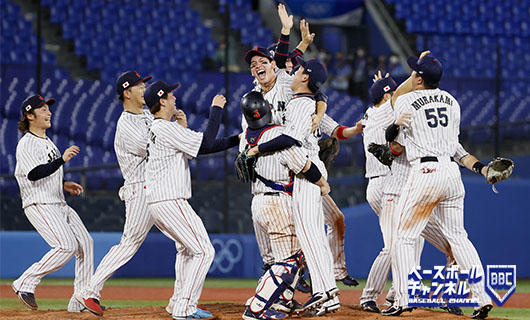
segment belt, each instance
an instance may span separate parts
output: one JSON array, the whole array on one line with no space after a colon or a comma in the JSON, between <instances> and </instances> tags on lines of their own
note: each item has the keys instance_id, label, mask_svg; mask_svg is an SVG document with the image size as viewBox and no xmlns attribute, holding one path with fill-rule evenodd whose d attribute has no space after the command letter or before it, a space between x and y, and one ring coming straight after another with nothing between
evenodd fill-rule
<instances>
[{"instance_id":1,"label":"belt","mask_svg":"<svg viewBox=\"0 0 530 320\"><path fill-rule=\"evenodd\" d=\"M280 194L280 192L265 192L264 195L267 196L279 196Z\"/></svg>"},{"instance_id":2,"label":"belt","mask_svg":"<svg viewBox=\"0 0 530 320\"><path fill-rule=\"evenodd\" d=\"M420 159L420 163L429 162L438 162L438 158L436 157L423 157L421 158ZM456 162L453 157L450 157L451 161Z\"/></svg>"}]
</instances>

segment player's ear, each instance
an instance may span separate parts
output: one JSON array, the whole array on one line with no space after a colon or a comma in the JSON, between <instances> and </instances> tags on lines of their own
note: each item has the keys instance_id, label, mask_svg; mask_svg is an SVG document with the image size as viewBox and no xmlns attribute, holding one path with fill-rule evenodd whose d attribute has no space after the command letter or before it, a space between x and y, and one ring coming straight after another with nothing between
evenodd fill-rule
<instances>
[{"instance_id":1,"label":"player's ear","mask_svg":"<svg viewBox=\"0 0 530 320\"><path fill-rule=\"evenodd\" d=\"M128 89L124 90L123 94L124 100L130 99L131 97L131 91L129 87Z\"/></svg>"},{"instance_id":2,"label":"player's ear","mask_svg":"<svg viewBox=\"0 0 530 320\"><path fill-rule=\"evenodd\" d=\"M276 66L276 61L274 60L272 60L271 63L272 68L274 69Z\"/></svg>"},{"instance_id":3,"label":"player's ear","mask_svg":"<svg viewBox=\"0 0 530 320\"><path fill-rule=\"evenodd\" d=\"M35 115L33 112L28 113L26 115L26 119L27 117L28 121L34 121L36 116Z\"/></svg>"}]
</instances>

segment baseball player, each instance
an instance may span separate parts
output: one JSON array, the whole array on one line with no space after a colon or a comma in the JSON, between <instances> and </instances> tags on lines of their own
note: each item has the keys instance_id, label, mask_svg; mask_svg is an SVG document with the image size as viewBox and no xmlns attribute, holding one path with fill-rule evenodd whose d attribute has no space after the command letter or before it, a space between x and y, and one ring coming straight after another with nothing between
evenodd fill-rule
<instances>
[{"instance_id":1,"label":"baseball player","mask_svg":"<svg viewBox=\"0 0 530 320\"><path fill-rule=\"evenodd\" d=\"M418 238L428 222L432 213L442 222L441 228L446 236L457 263L462 269L469 270L473 267L477 268L478 275L484 275L482 265L476 249L467 237L463 224L463 201L465 193L458 166L452 157L457 151L460 120L460 105L448 92L439 89L438 85L442 75L442 64L435 58L428 55L419 59L412 57L407 61L413 72L410 78L413 91L397 98L395 105L396 114L401 115L409 111L413 116L409 126L400 131L395 142L391 142L392 153L401 153L406 146L408 160L412 166L396 210L399 215L399 222L392 260L392 268L394 276L397 304L386 310L384 315L399 315L408 309L408 273L414 266L414 241ZM492 307L491 300L485 292L483 280L469 285L474 298L478 300L479 305L472 314L472 318L486 318Z\"/></svg>"},{"instance_id":2,"label":"baseball player","mask_svg":"<svg viewBox=\"0 0 530 320\"><path fill-rule=\"evenodd\" d=\"M300 269L303 256L300 250L300 245L295 234L292 215L293 208L291 199L294 175L302 172L306 179L319 185L322 194L328 194L329 186L315 166L307 159L307 153L305 149L297 146L279 152L268 154L258 158L255 169L257 179L252 185L253 198L252 203L252 216L255 226L261 229L263 233L268 234L275 263L264 274L259 281L255 296L249 299L243 318L248 319L281 319L287 316L284 312L288 313L299 307L293 298L294 292L293 284L296 284L301 273ZM284 128L271 123L272 114L268 103L260 92L252 91L242 96L241 105L243 114L247 121L249 128L245 131L244 136L249 146L254 146L261 142L267 142L281 135ZM282 312L270 310L275 309Z\"/></svg>"},{"instance_id":3,"label":"baseball player","mask_svg":"<svg viewBox=\"0 0 530 320\"><path fill-rule=\"evenodd\" d=\"M114 143L115 152L125 181L119 192L120 199L125 202L126 207L124 230L120 243L112 247L101 261L95 273L91 278L87 286L78 298L90 311L98 315L104 312L100 305L100 293L106 280L118 269L130 260L138 250L145 239L154 222L147 210L147 206L144 187L145 181L144 174L146 161L146 150L148 138L148 129L154 119L149 111L143 109L144 102L145 83L150 80L151 76L143 78L135 71L127 71L119 76L116 83L116 88L119 100L122 101L124 110L118 120Z\"/></svg>"},{"instance_id":4,"label":"baseball player","mask_svg":"<svg viewBox=\"0 0 530 320\"><path fill-rule=\"evenodd\" d=\"M187 128L186 114L177 111L172 91L178 87L178 83L169 85L159 80L148 87L144 95L145 101L154 117L149 133L147 152L145 179L146 196L149 210L158 228L175 241L177 247L174 301L172 313L174 319L205 318L213 317L209 312L197 307L206 275L214 257L214 250L202 221L187 201L191 196L191 181L188 160L194 158L200 153L208 153L221 151L239 144L239 136L216 139L222 113L226 100L223 96L218 95L213 98L208 125L204 132L196 132ZM176 122L169 121L174 117Z\"/></svg>"},{"instance_id":5,"label":"baseball player","mask_svg":"<svg viewBox=\"0 0 530 320\"><path fill-rule=\"evenodd\" d=\"M44 100L40 95L35 95L25 99L21 106L22 116L18 123L18 128L24 135L18 143L16 151L16 160L15 177L19 185L23 209L29 221L37 231L52 248L37 262L32 265L17 279L12 283L12 287L24 305L33 310L38 308L34 295L35 289L43 277L59 269L74 256L76 256L74 286L74 294L69 302L68 312L80 312L85 308L75 299L75 295L86 286L93 272L93 241L79 216L65 201L63 190L73 195L80 195L83 191L83 186L71 181L63 181L63 164L79 153L79 147L73 145L66 149L62 156L56 146L46 135L46 130L51 127L51 114L50 107L55 103L55 99Z\"/></svg>"},{"instance_id":6,"label":"baseball player","mask_svg":"<svg viewBox=\"0 0 530 320\"><path fill-rule=\"evenodd\" d=\"M293 95L291 88L293 77L281 69L275 70L276 64L281 66L281 62L275 63L277 59L284 59L288 51L290 30L292 26L292 16L287 16L284 5L279 4L279 14L282 25L281 37L278 43L274 57L270 56L270 51L265 48L255 47L247 52L245 57L257 85L255 89L263 94L266 100L271 104L273 111L273 124L284 124L284 113L286 109L286 104ZM344 216L330 196L325 196L323 202L325 221L328 228L328 240L334 259L334 269L335 279L349 286L358 286L357 280L348 275L346 267L344 249ZM325 114L326 108L326 96L320 93L315 96L317 101L316 106L317 113L312 116L312 130L315 131L317 126L322 122L322 127L326 129L325 133L343 140L360 132L360 123L354 127L350 128L340 126L332 119ZM255 229L258 244L265 266L274 264L271 254L268 236ZM309 31L309 25L303 19L300 23L302 41L294 52L301 55L312 42L315 35ZM242 130L246 130L247 125L244 117L242 117Z\"/></svg>"},{"instance_id":7,"label":"baseball player","mask_svg":"<svg viewBox=\"0 0 530 320\"><path fill-rule=\"evenodd\" d=\"M333 299L334 303L334 311L341 307L336 296L339 291L335 284L335 280L333 276L331 253L324 229L324 218L322 210L322 199L319 189L304 179L295 179L294 184L293 199L295 228L311 274L313 295L304 305L304 309L311 309ZM320 130L311 133L312 120L311 116L315 111L314 95L327 78L327 72L324 66L317 60L313 59L306 62L300 58L296 58L300 66L293 76L291 87L294 94L288 105L286 113L285 131L282 135L270 141L251 148L247 153L253 155L281 150L298 143L308 150L309 158L326 179L327 175L325 167L318 157L318 141L321 136Z\"/></svg>"},{"instance_id":8,"label":"baseball player","mask_svg":"<svg viewBox=\"0 0 530 320\"><path fill-rule=\"evenodd\" d=\"M397 215L393 213L395 205L399 200L403 183L409 171L410 166L405 157L398 157L391 163L391 171L385 175L383 184L376 190L368 188L367 194L379 191L379 196L367 196L372 208L380 208L378 213L385 246L374 261L365 287L361 299L361 306L364 311L379 313L380 311L376 304L376 300L383 290L390 270L391 260L390 252L395 232L396 219ZM370 95L374 101L374 106L380 101L379 108L391 107L385 114L380 114L377 122L366 121L373 117L364 117L366 122L364 139L367 161L367 165L377 159L371 155L368 146L375 141L385 141L385 135L383 129L392 123L394 117L391 100L404 93L402 89L410 86L406 83L402 84L394 94L396 86L394 81L388 77L382 78L380 73L374 77L374 83L370 90ZM432 217L415 245L415 256L418 265L424 242L424 238L447 255L448 265L454 264L454 258L451 253L449 244L441 232L440 222ZM388 304L393 305L395 292L392 286L386 298ZM448 312L461 315L462 311L457 307L444 307ZM455 157L459 159L464 157L468 154L463 148L459 148ZM377 127L381 123L372 139L367 135L373 131L373 126ZM402 124L407 120L398 118L397 123ZM385 109L375 109L379 111ZM366 171L369 172L369 166Z\"/></svg>"}]
</instances>

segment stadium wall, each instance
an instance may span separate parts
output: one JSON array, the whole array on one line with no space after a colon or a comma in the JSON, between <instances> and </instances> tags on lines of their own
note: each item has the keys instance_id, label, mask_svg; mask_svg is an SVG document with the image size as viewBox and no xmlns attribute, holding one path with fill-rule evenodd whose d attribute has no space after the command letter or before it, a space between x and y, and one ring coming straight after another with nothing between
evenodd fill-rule
<instances>
[{"instance_id":1,"label":"stadium wall","mask_svg":"<svg viewBox=\"0 0 530 320\"><path fill-rule=\"evenodd\" d=\"M530 192L530 179L511 179L498 184L499 194L494 194L482 178L465 176L464 181L466 189L465 212L465 225L470 238L479 252L483 265L517 265L517 276L526 278L530 277L530 257L523 252L528 252L530 217L527 206L523 206ZM377 218L366 203L358 206L343 208L347 230L345 241L345 246L348 270L353 277L366 278L372 262L382 247L382 240ZM251 278L260 276L262 264L253 234L212 234L211 239L216 249L216 257L208 276L213 277L240 277ZM133 259L115 273L114 277L174 277L175 248L173 242L160 233L151 233ZM39 259L49 248L39 234L33 231L23 232L0 232L0 278L16 278L28 267ZM119 242L122 233L91 233L94 239L95 249L94 261L96 266L111 246ZM445 256L427 243L422 256L422 266L445 265ZM74 263L70 260L62 269L50 275L50 277L74 277Z\"/></svg>"}]
</instances>

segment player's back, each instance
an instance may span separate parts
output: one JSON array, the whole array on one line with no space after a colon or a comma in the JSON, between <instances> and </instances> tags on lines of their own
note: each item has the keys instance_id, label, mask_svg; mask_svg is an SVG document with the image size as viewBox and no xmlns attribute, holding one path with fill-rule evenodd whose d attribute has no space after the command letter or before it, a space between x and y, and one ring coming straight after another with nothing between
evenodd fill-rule
<instances>
[{"instance_id":1,"label":"player's back","mask_svg":"<svg viewBox=\"0 0 530 320\"><path fill-rule=\"evenodd\" d=\"M370 143L382 144L386 144L385 135L385 129L392 124L394 116L394 112L391 105L390 100L389 100L377 108L373 107L368 108L362 119L363 131L363 141L366 160L366 170L365 177L368 178L387 175L389 171L388 166L381 164L368 150Z\"/></svg>"},{"instance_id":2,"label":"player's back","mask_svg":"<svg viewBox=\"0 0 530 320\"><path fill-rule=\"evenodd\" d=\"M437 157L447 156L449 157L454 155L458 142L460 119L460 106L454 97L446 91L438 89L431 89L427 90L419 90L408 93L398 98L395 107L397 116L409 110L414 116L409 128L405 128L399 135L397 141L406 147L407 151L408 159L411 162L419 158L432 156Z\"/></svg>"}]
</instances>

